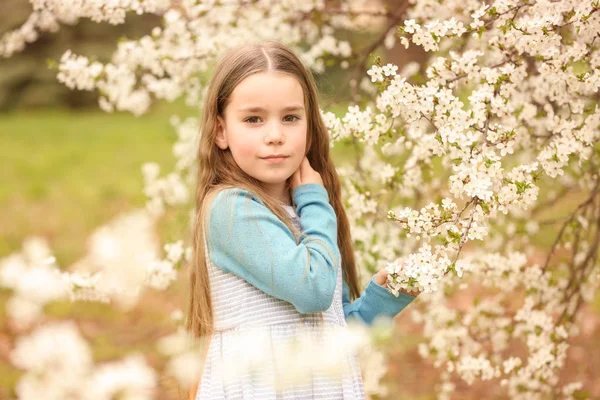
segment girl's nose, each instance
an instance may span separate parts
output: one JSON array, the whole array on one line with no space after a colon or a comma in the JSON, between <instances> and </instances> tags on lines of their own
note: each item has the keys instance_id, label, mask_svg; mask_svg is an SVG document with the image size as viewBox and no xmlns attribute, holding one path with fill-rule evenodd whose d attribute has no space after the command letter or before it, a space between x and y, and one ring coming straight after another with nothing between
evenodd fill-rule
<instances>
[{"instance_id":1,"label":"girl's nose","mask_svg":"<svg viewBox=\"0 0 600 400\"><path fill-rule=\"evenodd\" d=\"M265 139L266 143L283 143L284 140L283 129L278 123L275 123L271 125L271 126L268 130L267 134L265 135Z\"/></svg>"}]
</instances>

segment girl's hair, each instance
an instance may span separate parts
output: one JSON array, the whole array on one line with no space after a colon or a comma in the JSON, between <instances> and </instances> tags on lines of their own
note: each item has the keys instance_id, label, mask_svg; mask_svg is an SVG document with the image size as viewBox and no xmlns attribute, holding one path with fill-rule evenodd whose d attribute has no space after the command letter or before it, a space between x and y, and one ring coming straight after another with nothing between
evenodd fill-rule
<instances>
[{"instance_id":1,"label":"girl's hair","mask_svg":"<svg viewBox=\"0 0 600 400\"><path fill-rule=\"evenodd\" d=\"M216 66L205 97L197 156L198 162L196 198L196 215L193 231L193 257L190 270L190 297L187 322L187 327L195 337L213 334L214 323L208 272L205 256L205 236L206 224L205 215L210 209L210 198L221 188L235 187L247 190L260 199L293 232L297 232L290 219L278 201L269 196L258 181L247 174L237 165L229 149L223 150L216 146L217 116L223 117L234 88L247 77L253 74L270 71L288 74L296 78L302 87L307 118L307 157L313 169L320 174L337 218L338 245L345 279L349 287L351 300L359 297L359 285L348 220L341 199L341 187L338 176L330 155L329 134L320 114L316 85L311 73L291 50L281 42L271 40L256 44L241 45L228 51Z\"/></svg>"}]
</instances>

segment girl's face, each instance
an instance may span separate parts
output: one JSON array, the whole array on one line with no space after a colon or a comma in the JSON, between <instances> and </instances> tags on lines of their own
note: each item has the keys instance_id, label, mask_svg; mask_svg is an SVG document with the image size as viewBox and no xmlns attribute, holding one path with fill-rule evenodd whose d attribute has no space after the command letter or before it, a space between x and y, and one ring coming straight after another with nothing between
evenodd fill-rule
<instances>
[{"instance_id":1,"label":"girl's face","mask_svg":"<svg viewBox=\"0 0 600 400\"><path fill-rule=\"evenodd\" d=\"M276 196L281 197L287 180L299 167L306 153L307 129L306 111L304 107L304 96L302 88L296 78L288 74L273 72L264 72L251 75L240 82L235 88L224 111L224 118L218 117L219 122L216 134L216 143L223 151L229 147L235 161L244 172L263 183L266 189ZM268 159L269 156L284 155L279 159Z\"/></svg>"}]
</instances>

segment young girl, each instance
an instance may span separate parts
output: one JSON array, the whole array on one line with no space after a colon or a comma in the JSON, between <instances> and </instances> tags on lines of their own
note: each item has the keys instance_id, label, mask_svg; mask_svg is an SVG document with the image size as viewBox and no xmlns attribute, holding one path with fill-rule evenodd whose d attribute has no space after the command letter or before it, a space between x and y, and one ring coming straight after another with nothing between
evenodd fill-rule
<instances>
[{"instance_id":1,"label":"young girl","mask_svg":"<svg viewBox=\"0 0 600 400\"><path fill-rule=\"evenodd\" d=\"M331 379L312 372L310 382L278 390L275 383L283 377L275 357L260 377L246 375L234 381L225 379L222 361L226 358L243 360L246 354L235 350L239 335L257 328L262 329L268 339L270 356L292 338L346 325L347 320L356 319L370 325L377 316L394 317L415 298L406 292L395 298L385 287L387 273L384 269L376 274L361 295L352 247L349 223L342 204L340 183L329 153L329 136L319 111L316 86L310 72L293 52L276 40L240 46L228 52L217 65L206 95L198 154L198 169L196 199L197 213L194 231L194 258L190 275L191 283L188 328L195 336L210 339L196 399L363 399L365 395L359 367L355 357L345 357L346 371L341 379Z\"/></svg>"}]
</instances>

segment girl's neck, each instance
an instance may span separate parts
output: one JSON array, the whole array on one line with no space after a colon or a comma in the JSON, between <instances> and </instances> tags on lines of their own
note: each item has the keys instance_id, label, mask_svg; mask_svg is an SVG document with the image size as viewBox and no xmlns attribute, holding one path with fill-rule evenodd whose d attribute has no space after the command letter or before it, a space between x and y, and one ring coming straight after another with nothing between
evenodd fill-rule
<instances>
[{"instance_id":1,"label":"girl's neck","mask_svg":"<svg viewBox=\"0 0 600 400\"><path fill-rule=\"evenodd\" d=\"M281 204L288 206L292 206L292 201L291 196L288 185L287 182L288 181L277 184L267 184L263 183L263 186L267 192L270 196Z\"/></svg>"}]
</instances>

